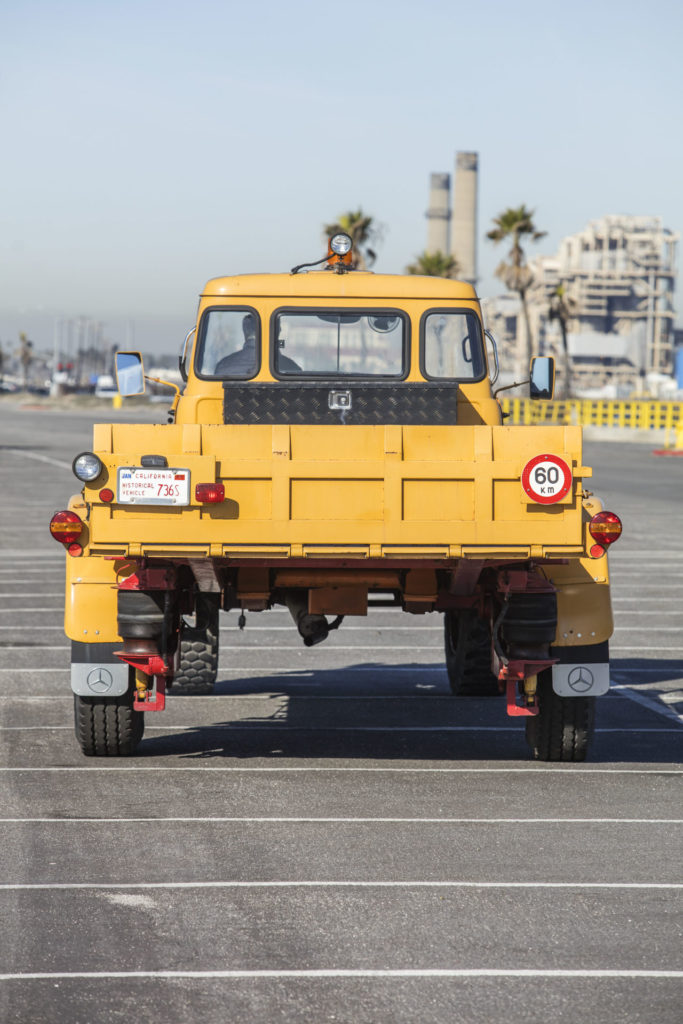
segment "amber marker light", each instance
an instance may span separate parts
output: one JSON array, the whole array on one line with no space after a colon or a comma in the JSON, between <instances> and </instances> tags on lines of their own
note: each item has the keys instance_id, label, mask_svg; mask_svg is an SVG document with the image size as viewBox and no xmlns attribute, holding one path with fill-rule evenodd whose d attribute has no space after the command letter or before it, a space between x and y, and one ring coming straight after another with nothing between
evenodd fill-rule
<instances>
[{"instance_id":1,"label":"amber marker light","mask_svg":"<svg viewBox=\"0 0 683 1024\"><path fill-rule=\"evenodd\" d=\"M589 524L589 531L593 539L600 545L605 548L617 541L620 537L622 533L622 525L621 521L617 515L608 511L601 511L592 517Z\"/></svg>"},{"instance_id":2,"label":"amber marker light","mask_svg":"<svg viewBox=\"0 0 683 1024\"><path fill-rule=\"evenodd\" d=\"M221 483L200 483L195 486L195 498L198 503L206 504L223 502L225 498L225 486Z\"/></svg>"},{"instance_id":3,"label":"amber marker light","mask_svg":"<svg viewBox=\"0 0 683 1024\"><path fill-rule=\"evenodd\" d=\"M66 510L55 513L50 522L50 532L53 538L66 546L76 543L84 528L84 524L76 513Z\"/></svg>"}]
</instances>

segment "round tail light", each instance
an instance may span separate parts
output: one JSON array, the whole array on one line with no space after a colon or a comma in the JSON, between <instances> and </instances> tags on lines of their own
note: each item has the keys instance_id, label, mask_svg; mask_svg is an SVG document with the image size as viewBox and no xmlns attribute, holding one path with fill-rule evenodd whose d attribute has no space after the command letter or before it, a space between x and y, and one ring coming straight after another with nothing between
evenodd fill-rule
<instances>
[{"instance_id":1,"label":"round tail light","mask_svg":"<svg viewBox=\"0 0 683 1024\"><path fill-rule=\"evenodd\" d=\"M59 542L67 546L76 542L80 536L85 526L77 514L71 511L66 510L55 513L50 522L50 531L53 538Z\"/></svg>"},{"instance_id":2,"label":"round tail light","mask_svg":"<svg viewBox=\"0 0 683 1024\"><path fill-rule=\"evenodd\" d=\"M589 531L593 539L604 548L606 548L618 540L622 532L622 525L621 521L617 515L608 511L602 511L593 516L589 524Z\"/></svg>"}]
</instances>

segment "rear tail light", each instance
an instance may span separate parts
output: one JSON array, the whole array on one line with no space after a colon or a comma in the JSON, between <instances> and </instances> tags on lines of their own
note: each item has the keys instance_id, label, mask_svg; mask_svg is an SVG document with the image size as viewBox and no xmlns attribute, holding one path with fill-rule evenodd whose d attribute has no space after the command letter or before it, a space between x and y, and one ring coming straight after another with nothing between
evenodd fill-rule
<instances>
[{"instance_id":1,"label":"rear tail light","mask_svg":"<svg viewBox=\"0 0 683 1024\"><path fill-rule=\"evenodd\" d=\"M220 503L224 501L225 497L225 486L221 483L200 483L195 486L195 500L199 503Z\"/></svg>"},{"instance_id":2,"label":"rear tail light","mask_svg":"<svg viewBox=\"0 0 683 1024\"><path fill-rule=\"evenodd\" d=\"M54 539L66 546L74 544L80 536L84 528L84 524L76 513L66 510L55 513L50 522L50 532Z\"/></svg>"},{"instance_id":3,"label":"rear tail light","mask_svg":"<svg viewBox=\"0 0 683 1024\"><path fill-rule=\"evenodd\" d=\"M596 544L592 547L590 552L593 557L598 557L612 544L618 540L622 532L622 523L617 515L608 511L601 511L591 518L589 525L589 531ZM600 551L595 550L601 547Z\"/></svg>"}]
</instances>

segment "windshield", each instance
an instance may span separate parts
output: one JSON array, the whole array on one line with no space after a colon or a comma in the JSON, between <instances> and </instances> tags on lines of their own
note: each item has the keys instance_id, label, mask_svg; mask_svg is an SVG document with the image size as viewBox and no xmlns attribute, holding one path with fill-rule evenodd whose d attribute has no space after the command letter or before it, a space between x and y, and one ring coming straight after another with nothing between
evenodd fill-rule
<instances>
[{"instance_id":1,"label":"windshield","mask_svg":"<svg viewBox=\"0 0 683 1024\"><path fill-rule=\"evenodd\" d=\"M274 319L274 368L277 376L301 375L402 377L406 371L407 331L405 316L392 310L354 311L353 312L291 311L278 313Z\"/></svg>"},{"instance_id":2,"label":"windshield","mask_svg":"<svg viewBox=\"0 0 683 1024\"><path fill-rule=\"evenodd\" d=\"M447 379L461 381L481 380L485 374L485 362L479 318L473 313L464 311L438 310L430 312L423 317L422 326L422 345L421 360L424 373L428 378Z\"/></svg>"}]
</instances>

